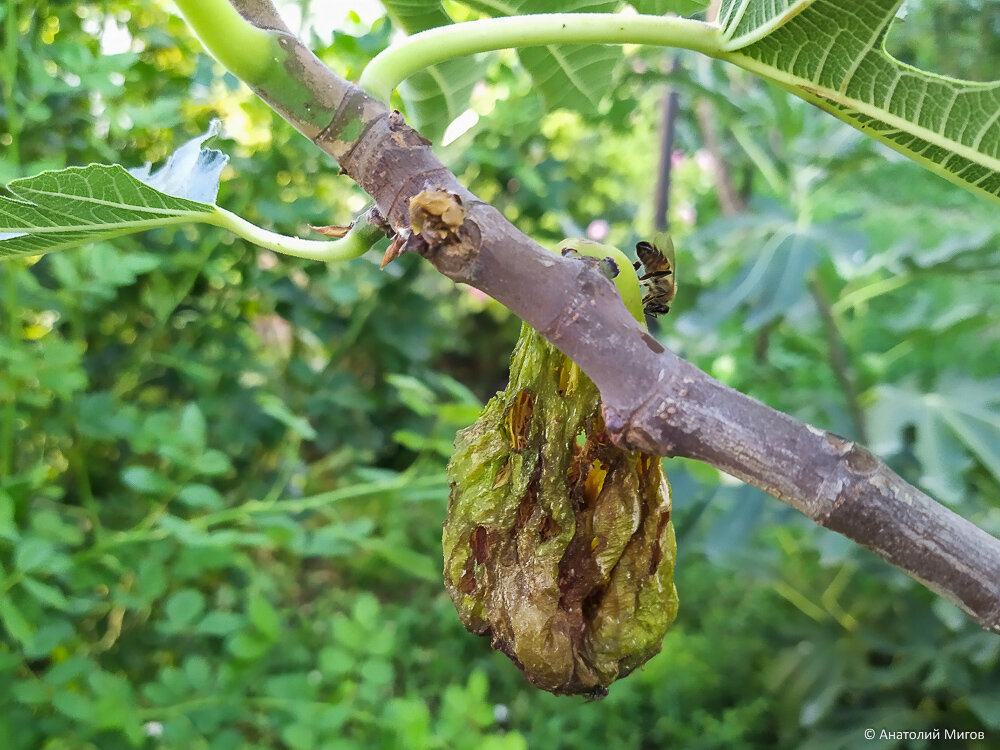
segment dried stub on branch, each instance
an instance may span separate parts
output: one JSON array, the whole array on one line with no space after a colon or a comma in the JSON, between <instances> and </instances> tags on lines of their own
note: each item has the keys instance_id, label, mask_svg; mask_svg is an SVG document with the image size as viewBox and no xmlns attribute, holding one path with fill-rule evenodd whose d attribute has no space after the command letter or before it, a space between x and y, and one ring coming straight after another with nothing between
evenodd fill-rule
<instances>
[{"instance_id":1,"label":"dried stub on branch","mask_svg":"<svg viewBox=\"0 0 1000 750\"><path fill-rule=\"evenodd\" d=\"M512 357L509 387L490 401L475 424L457 434L455 452L447 468L452 490L443 534L445 584L467 629L491 637L493 646L507 654L534 685L554 693L604 695L608 685L655 656L678 608L673 576L676 553L669 488L658 457L625 451L612 444L602 422L599 392L577 366L526 324Z\"/></svg>"}]
</instances>

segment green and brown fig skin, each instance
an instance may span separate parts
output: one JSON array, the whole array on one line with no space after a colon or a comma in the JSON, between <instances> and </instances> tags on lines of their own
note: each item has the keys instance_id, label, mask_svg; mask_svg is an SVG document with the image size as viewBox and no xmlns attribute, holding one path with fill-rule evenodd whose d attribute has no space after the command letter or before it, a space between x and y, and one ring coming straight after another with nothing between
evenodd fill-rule
<instances>
[{"instance_id":1,"label":"green and brown fig skin","mask_svg":"<svg viewBox=\"0 0 1000 750\"><path fill-rule=\"evenodd\" d=\"M663 637L677 614L677 595L673 580L676 546L670 517L671 495L658 457L627 452L612 444L602 422L599 391L579 368L526 324L512 358L509 386L489 402L475 424L457 434L455 452L447 468L452 491L443 536L445 585L467 629L491 637L493 646L507 654L534 685L554 693L602 695L610 684L658 654Z\"/></svg>"}]
</instances>

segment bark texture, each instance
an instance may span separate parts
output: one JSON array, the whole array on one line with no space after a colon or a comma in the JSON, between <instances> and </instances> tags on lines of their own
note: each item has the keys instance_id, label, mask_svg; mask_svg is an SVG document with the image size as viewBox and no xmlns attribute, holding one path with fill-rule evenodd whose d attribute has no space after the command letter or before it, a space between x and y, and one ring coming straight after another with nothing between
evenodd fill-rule
<instances>
[{"instance_id":1,"label":"bark texture","mask_svg":"<svg viewBox=\"0 0 1000 750\"><path fill-rule=\"evenodd\" d=\"M622 447L663 456L684 456L703 461L758 487L823 525L856 541L958 605L987 630L1000 633L1000 541L912 487L861 446L791 418L721 384L661 346L628 314L611 282L591 265L548 253L506 221L499 212L467 191L436 157L426 141L383 105L331 71L284 28L269 0L229 0L245 18L265 28L280 30L287 75L297 85L256 92L286 119L330 155L368 193L409 250L422 253L444 276L476 287L494 297L568 355L597 384L604 406L604 418L609 436ZM415 232L410 201L423 192L446 193L465 214L461 225L443 235L423 219ZM308 91L310 102L296 101L288 94ZM325 111L329 124L320 130L315 123Z\"/></svg>"}]
</instances>

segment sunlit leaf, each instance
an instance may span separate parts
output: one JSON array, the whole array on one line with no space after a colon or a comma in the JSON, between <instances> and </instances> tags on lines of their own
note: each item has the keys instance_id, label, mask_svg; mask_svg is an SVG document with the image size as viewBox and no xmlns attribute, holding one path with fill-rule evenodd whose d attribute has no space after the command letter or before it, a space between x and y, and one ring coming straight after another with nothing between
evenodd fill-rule
<instances>
[{"instance_id":1,"label":"sunlit leaf","mask_svg":"<svg viewBox=\"0 0 1000 750\"><path fill-rule=\"evenodd\" d=\"M468 59L447 61L431 66L412 75L400 84L399 91L405 103L409 122L427 137L433 139L440 138L447 126L468 108L474 84L484 76L484 64Z\"/></svg>"},{"instance_id":2,"label":"sunlit leaf","mask_svg":"<svg viewBox=\"0 0 1000 750\"><path fill-rule=\"evenodd\" d=\"M148 166L130 172L121 166L93 164L85 167L73 167L13 181L6 186L12 197L0 196L0 260L13 256L36 255L158 227L204 221L216 212L215 201L221 172L229 158L220 151L202 148L202 143L218 133L218 123L214 122L208 131L177 149L164 166L152 173Z\"/></svg>"}]
</instances>

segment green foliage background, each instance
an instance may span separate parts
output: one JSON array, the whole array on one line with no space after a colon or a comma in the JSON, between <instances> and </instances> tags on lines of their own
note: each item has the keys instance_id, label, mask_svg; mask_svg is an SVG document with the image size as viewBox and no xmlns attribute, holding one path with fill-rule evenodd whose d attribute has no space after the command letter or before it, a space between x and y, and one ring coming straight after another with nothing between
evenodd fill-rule
<instances>
[{"instance_id":1,"label":"green foliage background","mask_svg":"<svg viewBox=\"0 0 1000 750\"><path fill-rule=\"evenodd\" d=\"M648 748L842 748L862 745L862 731L984 730L988 748L1000 737L1000 641L885 564L764 496L697 464L667 461L675 495L681 613L660 654L598 704L553 697L528 688L514 667L461 627L440 582L440 531L448 493L442 476L453 434L503 382L518 320L407 256L379 273L375 256L329 266L273 256L212 230L156 232L0 267L0 730L10 748ZM680 272L678 302L658 333L668 345L720 379L797 417L868 443L898 471L994 534L1000 534L999 225L993 208L865 141L859 133L740 73L685 54L676 80L682 96L672 200ZM26 2L7 2L2 23L16 23L16 45L5 44L0 180L73 164L158 161L221 114L232 138L216 144L234 157L220 192L220 204L268 227L303 232L307 224L346 223L365 201L332 164L230 77L223 78L180 23L154 2ZM629 51L605 97L581 111L547 110L513 54L492 55L486 82L471 90L479 124L439 152L470 187L543 243L583 233L593 219L608 221L610 241L629 246L650 230L663 51ZM1000 50L969 18L997 19L970 0L965 15L914 2L895 51L909 61L968 78L998 69ZM385 19L339 32L305 26L323 59L352 76L389 40ZM720 215L711 161L693 106L710 105L723 157L750 209L733 217ZM974 68L955 70L947 47L931 45L929 18L941 39L977 51ZM920 742L875 741L865 747L924 747Z\"/></svg>"}]
</instances>

